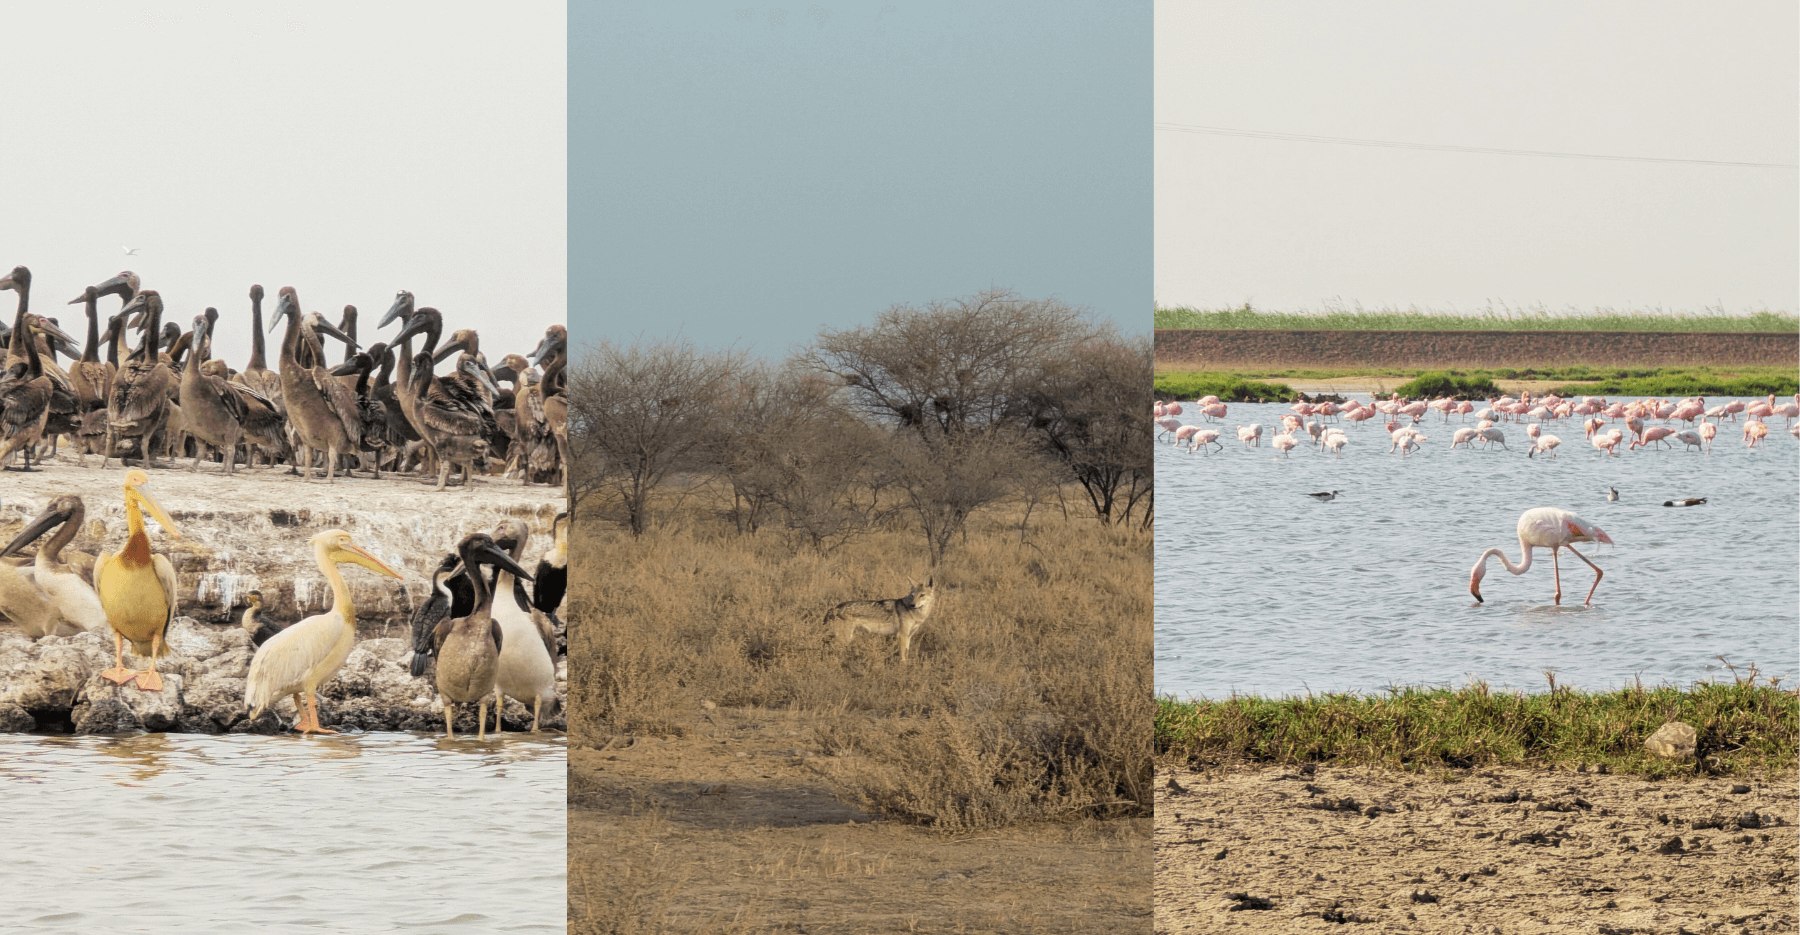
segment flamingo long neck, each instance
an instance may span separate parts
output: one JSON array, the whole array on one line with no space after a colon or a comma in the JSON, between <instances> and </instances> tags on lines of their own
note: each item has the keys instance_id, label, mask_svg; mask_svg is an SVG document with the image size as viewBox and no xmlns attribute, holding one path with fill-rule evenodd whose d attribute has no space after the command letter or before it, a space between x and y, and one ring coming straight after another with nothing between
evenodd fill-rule
<instances>
[{"instance_id":1,"label":"flamingo long neck","mask_svg":"<svg viewBox=\"0 0 1800 935\"><path fill-rule=\"evenodd\" d=\"M1487 550L1482 557L1483 566L1489 558L1498 558L1502 563L1508 572L1516 576L1524 574L1530 567L1532 563L1532 547L1521 540L1522 556L1521 562L1516 565L1508 559L1503 550L1497 547Z\"/></svg>"},{"instance_id":2,"label":"flamingo long neck","mask_svg":"<svg viewBox=\"0 0 1800 935\"><path fill-rule=\"evenodd\" d=\"M356 621L356 611L351 592L334 562L330 560L324 542L315 546L315 556L318 567L330 584L333 592L332 610L340 616L346 626L354 632Z\"/></svg>"}]
</instances>

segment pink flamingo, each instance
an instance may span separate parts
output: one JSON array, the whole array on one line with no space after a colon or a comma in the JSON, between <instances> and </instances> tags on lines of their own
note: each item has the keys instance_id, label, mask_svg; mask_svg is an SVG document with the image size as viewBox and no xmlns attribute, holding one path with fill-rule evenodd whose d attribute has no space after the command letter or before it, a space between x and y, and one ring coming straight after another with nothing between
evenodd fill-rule
<instances>
[{"instance_id":1,"label":"pink flamingo","mask_svg":"<svg viewBox=\"0 0 1800 935\"><path fill-rule=\"evenodd\" d=\"M1477 429L1465 426L1454 430L1451 449L1465 445L1472 448L1472 443L1477 435Z\"/></svg>"},{"instance_id":2,"label":"pink flamingo","mask_svg":"<svg viewBox=\"0 0 1800 935\"><path fill-rule=\"evenodd\" d=\"M1706 442L1706 451L1710 455L1710 446L1718 431L1717 425L1709 422L1702 422L1698 427L1698 432L1703 441Z\"/></svg>"},{"instance_id":3,"label":"pink flamingo","mask_svg":"<svg viewBox=\"0 0 1800 935\"><path fill-rule=\"evenodd\" d=\"M1164 417L1166 418L1155 419L1155 423L1167 433L1173 433L1182 427L1180 422L1173 418Z\"/></svg>"},{"instance_id":4,"label":"pink flamingo","mask_svg":"<svg viewBox=\"0 0 1800 935\"><path fill-rule=\"evenodd\" d=\"M1528 458L1533 456L1540 451L1546 453L1549 458L1555 459L1554 449L1560 445L1560 439L1552 434L1543 434L1535 438L1534 444L1528 451Z\"/></svg>"},{"instance_id":5,"label":"pink flamingo","mask_svg":"<svg viewBox=\"0 0 1800 935\"><path fill-rule=\"evenodd\" d=\"M1610 537L1597 527L1582 520L1571 512L1553 507L1542 507L1525 511L1519 518L1517 532L1522 551L1522 561L1515 566L1500 548L1491 548L1483 553L1471 572L1470 592L1478 602L1484 602L1479 587L1488 559L1498 557L1511 575L1522 575L1532 566L1532 548L1552 548L1555 583L1554 603L1560 605L1560 570L1558 550L1565 547L1596 571L1596 579L1584 603L1589 605L1603 575L1602 570L1572 547L1575 542L1598 542L1612 544Z\"/></svg>"},{"instance_id":6,"label":"pink flamingo","mask_svg":"<svg viewBox=\"0 0 1800 935\"><path fill-rule=\"evenodd\" d=\"M1223 445L1217 441L1219 435L1219 431L1208 429L1200 429L1193 435L1193 446L1190 451L1201 449L1208 445L1218 445L1219 450L1223 450Z\"/></svg>"},{"instance_id":7,"label":"pink flamingo","mask_svg":"<svg viewBox=\"0 0 1800 935\"><path fill-rule=\"evenodd\" d=\"M1539 423L1530 423L1526 429L1526 433L1530 438L1535 439L1540 435L1541 429Z\"/></svg>"},{"instance_id":8,"label":"pink flamingo","mask_svg":"<svg viewBox=\"0 0 1800 935\"><path fill-rule=\"evenodd\" d=\"M1744 436L1747 447L1756 447L1762 443L1768 432L1766 424L1756 420L1752 419L1746 421L1744 427Z\"/></svg>"},{"instance_id":9,"label":"pink flamingo","mask_svg":"<svg viewBox=\"0 0 1800 935\"><path fill-rule=\"evenodd\" d=\"M1170 401L1165 408L1166 414L1170 416L1178 416L1182 414L1183 409L1180 403L1176 401Z\"/></svg>"},{"instance_id":10,"label":"pink flamingo","mask_svg":"<svg viewBox=\"0 0 1800 935\"><path fill-rule=\"evenodd\" d=\"M1592 438L1596 432L1604 423L1602 419L1598 417L1592 416L1584 420L1584 426L1586 437Z\"/></svg>"},{"instance_id":11,"label":"pink flamingo","mask_svg":"<svg viewBox=\"0 0 1800 935\"><path fill-rule=\"evenodd\" d=\"M1241 442L1250 447L1260 447L1260 440L1262 436L1262 428L1260 424L1246 426L1239 426L1236 431Z\"/></svg>"},{"instance_id":12,"label":"pink flamingo","mask_svg":"<svg viewBox=\"0 0 1800 935\"><path fill-rule=\"evenodd\" d=\"M1283 433L1274 437L1272 443L1275 448L1282 453L1283 457L1288 457L1288 453L1297 446L1298 442L1292 434Z\"/></svg>"},{"instance_id":13,"label":"pink flamingo","mask_svg":"<svg viewBox=\"0 0 1800 935\"><path fill-rule=\"evenodd\" d=\"M1334 453L1336 457L1341 458L1342 450L1347 443L1347 438L1342 431L1334 428L1330 430L1324 435L1323 445Z\"/></svg>"},{"instance_id":14,"label":"pink flamingo","mask_svg":"<svg viewBox=\"0 0 1800 935\"><path fill-rule=\"evenodd\" d=\"M1201 430L1200 426L1188 425L1184 425L1175 430L1175 442L1178 446L1182 443L1189 440Z\"/></svg>"},{"instance_id":15,"label":"pink flamingo","mask_svg":"<svg viewBox=\"0 0 1800 935\"><path fill-rule=\"evenodd\" d=\"M1673 448L1665 439L1675 433L1674 429L1662 426L1648 428L1639 439L1634 441L1628 446L1628 450L1641 446L1646 447L1660 441L1667 447Z\"/></svg>"},{"instance_id":16,"label":"pink flamingo","mask_svg":"<svg viewBox=\"0 0 1800 935\"><path fill-rule=\"evenodd\" d=\"M1592 445L1606 455L1617 457L1616 447L1623 439L1622 433L1615 427L1603 433L1597 434L1591 441Z\"/></svg>"},{"instance_id":17,"label":"pink flamingo","mask_svg":"<svg viewBox=\"0 0 1800 935\"><path fill-rule=\"evenodd\" d=\"M1215 402L1201 407L1201 412L1203 416L1216 421L1224 418L1227 412L1227 406L1223 403Z\"/></svg>"},{"instance_id":18,"label":"pink flamingo","mask_svg":"<svg viewBox=\"0 0 1800 935\"><path fill-rule=\"evenodd\" d=\"M1160 419L1168 415L1164 403L1158 400L1154 405L1153 410L1153 418Z\"/></svg>"},{"instance_id":19,"label":"pink flamingo","mask_svg":"<svg viewBox=\"0 0 1800 935\"><path fill-rule=\"evenodd\" d=\"M1682 443L1690 448L1701 448L1704 452L1704 439L1696 430L1681 430L1670 437L1674 440Z\"/></svg>"},{"instance_id":20,"label":"pink flamingo","mask_svg":"<svg viewBox=\"0 0 1800 935\"><path fill-rule=\"evenodd\" d=\"M1490 449L1494 443L1499 443L1503 449L1507 448L1502 430L1497 427L1478 428L1477 435L1478 437L1487 441Z\"/></svg>"}]
</instances>

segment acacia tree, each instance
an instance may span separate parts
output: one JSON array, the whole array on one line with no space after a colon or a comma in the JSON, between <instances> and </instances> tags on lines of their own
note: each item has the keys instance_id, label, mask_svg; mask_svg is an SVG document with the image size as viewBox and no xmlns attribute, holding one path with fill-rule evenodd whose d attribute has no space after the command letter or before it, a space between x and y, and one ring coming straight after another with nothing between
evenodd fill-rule
<instances>
[{"instance_id":1,"label":"acacia tree","mask_svg":"<svg viewBox=\"0 0 1800 935\"><path fill-rule=\"evenodd\" d=\"M1081 486L1101 523L1129 522L1135 510L1147 526L1153 516L1153 424L1146 415L1152 407L1153 345L1149 336L1127 340L1109 332L1078 344L1065 355L1044 361L1031 392L1020 395L1017 413L1051 455L1060 461Z\"/></svg>"},{"instance_id":2,"label":"acacia tree","mask_svg":"<svg viewBox=\"0 0 1800 935\"><path fill-rule=\"evenodd\" d=\"M1032 392L1045 360L1065 358L1084 341L1100 333L1082 312L1056 300L1027 300L1009 291L987 291L968 298L928 303L924 308L894 305L868 327L823 331L813 348L800 355L800 364L842 380L850 406L892 436L883 451L887 473L904 492L935 562L975 511L1010 495L1031 472L1021 470L1021 458L1028 457L1027 437L1017 415L1022 398Z\"/></svg>"},{"instance_id":3,"label":"acacia tree","mask_svg":"<svg viewBox=\"0 0 1800 935\"><path fill-rule=\"evenodd\" d=\"M597 490L615 493L626 524L634 535L641 535L652 523L650 496L673 473L703 465L703 448L721 423L719 405L735 374L745 366L742 352L701 353L685 338L665 342L621 344L601 342L570 368L568 386L572 466L570 472L572 505Z\"/></svg>"}]
</instances>

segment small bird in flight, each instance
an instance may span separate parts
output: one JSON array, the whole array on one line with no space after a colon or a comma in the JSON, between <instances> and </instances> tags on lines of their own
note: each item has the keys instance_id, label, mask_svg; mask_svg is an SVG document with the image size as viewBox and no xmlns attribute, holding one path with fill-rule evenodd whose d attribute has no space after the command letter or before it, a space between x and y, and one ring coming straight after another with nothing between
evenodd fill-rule
<instances>
[{"instance_id":1,"label":"small bird in flight","mask_svg":"<svg viewBox=\"0 0 1800 935\"><path fill-rule=\"evenodd\" d=\"M126 255L136 255L139 248L122 246L122 249Z\"/></svg>"},{"instance_id":2,"label":"small bird in flight","mask_svg":"<svg viewBox=\"0 0 1800 935\"><path fill-rule=\"evenodd\" d=\"M1316 499L1322 502L1330 501L1336 498L1338 491L1334 490L1329 492L1317 492L1305 494L1308 496Z\"/></svg>"}]
</instances>

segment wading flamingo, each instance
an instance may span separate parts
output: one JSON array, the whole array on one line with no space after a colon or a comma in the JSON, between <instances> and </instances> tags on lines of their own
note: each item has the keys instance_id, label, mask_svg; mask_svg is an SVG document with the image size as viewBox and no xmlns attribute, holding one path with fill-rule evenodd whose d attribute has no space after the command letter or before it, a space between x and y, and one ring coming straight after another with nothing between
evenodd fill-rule
<instances>
[{"instance_id":1,"label":"wading flamingo","mask_svg":"<svg viewBox=\"0 0 1800 935\"><path fill-rule=\"evenodd\" d=\"M1518 520L1517 532L1522 551L1522 560L1516 567L1499 548L1491 548L1483 553L1471 572L1469 590L1479 603L1484 601L1479 589L1488 559L1497 557L1512 575L1523 575L1532 565L1532 548L1551 548L1553 557L1553 572L1556 587L1553 602L1559 605L1561 596L1558 551L1565 547L1596 571L1596 577L1585 602L1589 605L1603 575L1602 570L1573 548L1574 542L1599 542L1612 544L1610 537L1599 528L1582 520L1571 512L1553 507L1542 507L1525 511Z\"/></svg>"}]
</instances>

